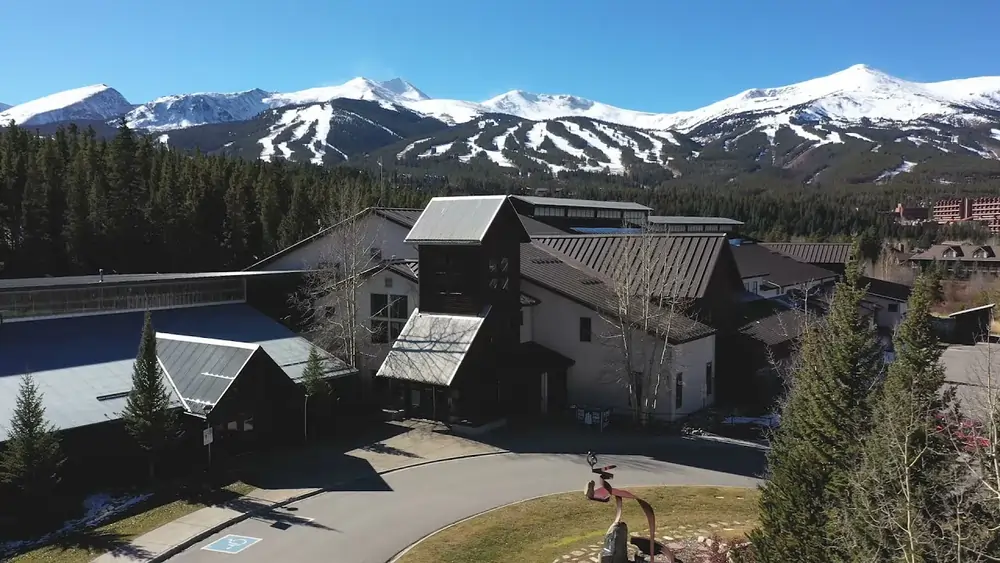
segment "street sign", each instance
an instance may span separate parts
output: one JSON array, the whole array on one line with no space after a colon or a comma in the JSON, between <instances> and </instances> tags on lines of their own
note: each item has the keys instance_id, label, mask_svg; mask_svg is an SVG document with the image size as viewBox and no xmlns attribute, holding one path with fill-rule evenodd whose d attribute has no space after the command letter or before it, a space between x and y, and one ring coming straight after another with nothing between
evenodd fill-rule
<instances>
[{"instance_id":1,"label":"street sign","mask_svg":"<svg viewBox=\"0 0 1000 563\"><path fill-rule=\"evenodd\" d=\"M262 539L256 538L229 534L203 547L202 550L212 551L230 554L237 554L250 547Z\"/></svg>"},{"instance_id":2,"label":"street sign","mask_svg":"<svg viewBox=\"0 0 1000 563\"><path fill-rule=\"evenodd\" d=\"M214 442L214 438L213 433L213 429L211 427L203 429L203 445L208 445Z\"/></svg>"}]
</instances>

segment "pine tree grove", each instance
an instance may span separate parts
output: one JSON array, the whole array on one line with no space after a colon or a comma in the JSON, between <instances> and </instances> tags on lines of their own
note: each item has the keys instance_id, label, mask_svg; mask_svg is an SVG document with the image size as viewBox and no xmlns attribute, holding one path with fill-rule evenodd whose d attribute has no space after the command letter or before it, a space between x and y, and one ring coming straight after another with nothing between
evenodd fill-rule
<instances>
[{"instance_id":1,"label":"pine tree grove","mask_svg":"<svg viewBox=\"0 0 1000 563\"><path fill-rule=\"evenodd\" d=\"M848 472L855 462L867 419L866 406L870 390L882 370L882 355L871 320L860 312L865 289L859 286L859 266L856 258L848 267L844 280L837 285L828 316L821 320L815 320L803 339L800 364L793 374L781 419L781 425L774 438L769 456L770 481L762 487L760 507L762 525L752 538L759 562L825 562L840 558L828 536L837 508L845 499Z\"/></svg>"}]
</instances>

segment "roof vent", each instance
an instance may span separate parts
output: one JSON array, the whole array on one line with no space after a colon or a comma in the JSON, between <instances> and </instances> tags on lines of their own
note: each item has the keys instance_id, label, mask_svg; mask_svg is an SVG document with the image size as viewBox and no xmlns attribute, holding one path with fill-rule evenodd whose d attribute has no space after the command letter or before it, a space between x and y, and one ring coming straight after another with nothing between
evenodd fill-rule
<instances>
[{"instance_id":1,"label":"roof vent","mask_svg":"<svg viewBox=\"0 0 1000 563\"><path fill-rule=\"evenodd\" d=\"M602 281L594 278L587 278L587 279L580 280L583 285L599 285L603 283Z\"/></svg>"}]
</instances>

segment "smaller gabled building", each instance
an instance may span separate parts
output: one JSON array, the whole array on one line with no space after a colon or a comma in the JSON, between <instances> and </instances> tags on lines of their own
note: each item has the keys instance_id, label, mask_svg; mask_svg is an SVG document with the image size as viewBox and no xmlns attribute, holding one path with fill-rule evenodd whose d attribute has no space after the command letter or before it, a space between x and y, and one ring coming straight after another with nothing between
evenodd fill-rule
<instances>
[{"instance_id":1,"label":"smaller gabled building","mask_svg":"<svg viewBox=\"0 0 1000 563\"><path fill-rule=\"evenodd\" d=\"M766 298L772 298L794 293L809 294L824 290L836 282L839 276L836 272L796 259L758 243L734 239L730 241L735 261L745 288L751 293Z\"/></svg>"}]
</instances>

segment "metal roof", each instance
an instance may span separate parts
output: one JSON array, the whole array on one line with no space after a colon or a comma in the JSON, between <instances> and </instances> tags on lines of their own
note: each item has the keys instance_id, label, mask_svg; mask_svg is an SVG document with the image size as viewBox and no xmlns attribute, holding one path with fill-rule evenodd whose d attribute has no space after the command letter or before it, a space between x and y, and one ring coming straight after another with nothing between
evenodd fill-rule
<instances>
[{"instance_id":1,"label":"metal roof","mask_svg":"<svg viewBox=\"0 0 1000 563\"><path fill-rule=\"evenodd\" d=\"M945 260L943 261L954 260L972 262L995 262L1000 261L1000 256L997 252L1000 248L988 245L948 244L937 244L924 251L914 254L908 260L922 261ZM954 252L954 257L947 256L944 254L950 250ZM980 257L975 256L980 253Z\"/></svg>"},{"instance_id":2,"label":"metal roof","mask_svg":"<svg viewBox=\"0 0 1000 563\"><path fill-rule=\"evenodd\" d=\"M129 391L135 355L138 349L143 323L142 312L112 314L8 323L0 327L0 441L5 439L21 375L31 373L44 396L47 418L58 428L70 428L89 425L119 418ZM291 379L297 381L301 379L312 344L279 323L243 303L152 311L154 329L164 332L260 345ZM327 377L335 377L356 372L317 347L322 357Z\"/></svg>"},{"instance_id":3,"label":"metal roof","mask_svg":"<svg viewBox=\"0 0 1000 563\"><path fill-rule=\"evenodd\" d=\"M638 274L646 262L656 270L651 274L653 283L663 291L662 295L693 299L704 297L719 257L727 244L725 235L721 233L677 234L656 234L639 235L592 235L536 238L537 241L582 264L612 279L625 275Z\"/></svg>"},{"instance_id":4,"label":"metal roof","mask_svg":"<svg viewBox=\"0 0 1000 563\"><path fill-rule=\"evenodd\" d=\"M483 240L503 206L510 205L505 195L494 195L492 196L472 196L436 197L431 200L404 240L409 243L429 243L475 245L481 244ZM521 230L524 240L529 239L522 225Z\"/></svg>"},{"instance_id":5,"label":"metal roof","mask_svg":"<svg viewBox=\"0 0 1000 563\"><path fill-rule=\"evenodd\" d=\"M783 242L779 243L759 243L763 246L799 261L812 264L846 264L850 259L852 243L823 243L801 242Z\"/></svg>"},{"instance_id":6,"label":"metal roof","mask_svg":"<svg viewBox=\"0 0 1000 563\"><path fill-rule=\"evenodd\" d=\"M569 259L539 242L521 244L521 273L523 279L596 311L610 315L617 314L619 307L618 299L610 282L599 273ZM659 334L667 334L670 344L678 344L707 336L716 333L713 328L678 313L671 318L652 319Z\"/></svg>"},{"instance_id":7,"label":"metal roof","mask_svg":"<svg viewBox=\"0 0 1000 563\"><path fill-rule=\"evenodd\" d=\"M650 212L652 208L633 202L625 202L592 200L552 197L514 195L516 196L509 196L532 205L543 206L547 206L604 209L643 211Z\"/></svg>"},{"instance_id":8,"label":"metal roof","mask_svg":"<svg viewBox=\"0 0 1000 563\"><path fill-rule=\"evenodd\" d=\"M901 302L907 301L912 291L912 287L908 285L869 277L861 277L859 285L868 287L867 294Z\"/></svg>"},{"instance_id":9,"label":"metal roof","mask_svg":"<svg viewBox=\"0 0 1000 563\"><path fill-rule=\"evenodd\" d=\"M206 407L215 407L253 355L260 347L255 345L158 333L156 337L156 350L161 369L180 398L186 411L205 415Z\"/></svg>"},{"instance_id":10,"label":"metal roof","mask_svg":"<svg viewBox=\"0 0 1000 563\"><path fill-rule=\"evenodd\" d=\"M767 346L774 346L796 340L801 337L807 326L808 315L802 310L787 307L775 300L763 299L743 304L743 325L739 328L739 332Z\"/></svg>"},{"instance_id":11,"label":"metal roof","mask_svg":"<svg viewBox=\"0 0 1000 563\"><path fill-rule=\"evenodd\" d=\"M650 215L647 220L653 224L702 225L714 225L743 226L744 222L733 219L721 217L674 216L658 216Z\"/></svg>"},{"instance_id":12,"label":"metal roof","mask_svg":"<svg viewBox=\"0 0 1000 563\"><path fill-rule=\"evenodd\" d=\"M532 237L543 236L562 235L569 234L565 231L528 216L522 215L518 215L519 218L527 233Z\"/></svg>"},{"instance_id":13,"label":"metal roof","mask_svg":"<svg viewBox=\"0 0 1000 563\"><path fill-rule=\"evenodd\" d=\"M481 316L465 316L425 313L415 309L392 346L376 376L444 386L450 386L454 379L485 320L488 310Z\"/></svg>"},{"instance_id":14,"label":"metal roof","mask_svg":"<svg viewBox=\"0 0 1000 563\"><path fill-rule=\"evenodd\" d=\"M16 278L0 279L0 291L22 291L36 289L55 289L65 287L82 287L98 285L132 284L145 283L161 283L191 281L199 281L266 276L301 275L301 271L237 271L231 272L158 273L89 275L77 276L60 276L33 278Z\"/></svg>"},{"instance_id":15,"label":"metal roof","mask_svg":"<svg viewBox=\"0 0 1000 563\"><path fill-rule=\"evenodd\" d=\"M754 243L744 243L737 246L732 246L732 252L742 279L764 275L765 281L779 287L785 287L810 282L835 279L837 274L814 265L796 260L786 255L772 250L763 245Z\"/></svg>"}]
</instances>

